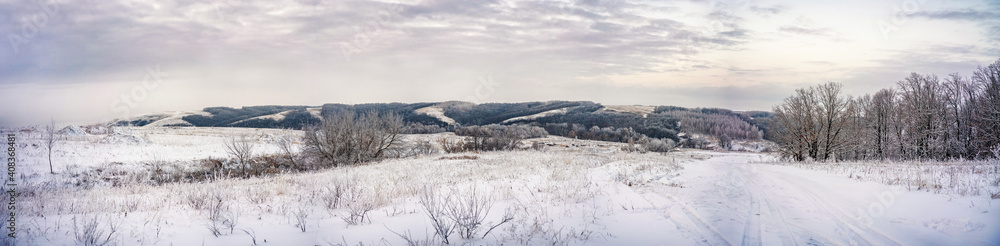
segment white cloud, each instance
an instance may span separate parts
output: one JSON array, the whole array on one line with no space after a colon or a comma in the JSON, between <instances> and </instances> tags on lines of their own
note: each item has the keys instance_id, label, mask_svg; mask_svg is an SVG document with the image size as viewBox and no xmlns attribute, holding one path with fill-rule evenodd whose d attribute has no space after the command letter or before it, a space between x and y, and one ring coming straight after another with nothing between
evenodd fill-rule
<instances>
[{"instance_id":1,"label":"white cloud","mask_svg":"<svg viewBox=\"0 0 1000 246\"><path fill-rule=\"evenodd\" d=\"M997 37L994 23L988 8L971 10L978 2L925 4L887 40L879 33L878 22L893 17L893 6L865 1L829 2L724 1L602 1L434 0L393 2L360 0L228 1L201 3L182 1L61 1L56 14L31 1L0 1L0 18L11 21L0 27L0 34L23 35L24 19L47 17L45 24L30 24L39 30L14 51L8 43L0 46L0 95L13 104L19 98L54 102L25 112L44 112L43 107L63 107L99 115L111 110L94 102L111 101L140 80L145 66L160 65L179 82L154 92L160 100L148 100L137 111L149 111L222 105L279 104L319 104L327 102L440 101L466 98L481 75L494 74L504 85L491 100L510 101L569 99L629 103L697 105L669 88L683 88L687 95L700 95L710 106L766 108L782 99L769 93L771 102L764 98L724 96L718 88L762 88L772 86L784 88L832 80L884 79L889 74L934 66L950 68L988 62L999 54L987 43ZM59 85L109 93L92 93L92 99L48 93L44 85ZM938 34L971 26L985 31L955 36ZM933 61L901 61L900 50ZM939 52L944 47L972 47L954 52ZM709 103L712 95L728 98ZM664 93L659 98L648 92ZM351 59L345 60L345 46Z\"/></svg>"}]
</instances>

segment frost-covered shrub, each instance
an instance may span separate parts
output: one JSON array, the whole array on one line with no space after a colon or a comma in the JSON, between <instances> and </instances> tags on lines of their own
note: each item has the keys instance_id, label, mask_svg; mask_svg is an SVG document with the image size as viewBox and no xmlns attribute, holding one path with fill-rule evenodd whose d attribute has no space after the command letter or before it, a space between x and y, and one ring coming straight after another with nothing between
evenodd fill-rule
<instances>
[{"instance_id":1,"label":"frost-covered shrub","mask_svg":"<svg viewBox=\"0 0 1000 246\"><path fill-rule=\"evenodd\" d=\"M301 169L305 169L305 167L299 165L303 163L296 161L299 157L299 151L297 147L293 142L293 137L289 135L285 135L276 137L274 143L278 148L281 152L282 156L289 161L290 166Z\"/></svg>"},{"instance_id":2,"label":"frost-covered shrub","mask_svg":"<svg viewBox=\"0 0 1000 246\"><path fill-rule=\"evenodd\" d=\"M456 135L463 136L490 135L496 136L498 137L507 135L523 139L538 138L544 137L548 135L548 132L543 128L535 126L523 125L506 125L490 124L492 125L462 127L455 131Z\"/></svg>"},{"instance_id":3,"label":"frost-covered shrub","mask_svg":"<svg viewBox=\"0 0 1000 246\"><path fill-rule=\"evenodd\" d=\"M320 194L320 198L327 209L332 210L340 208L342 204L342 200L345 192L345 186L343 182L338 179L333 182L333 185L325 187L325 190Z\"/></svg>"},{"instance_id":4,"label":"frost-covered shrub","mask_svg":"<svg viewBox=\"0 0 1000 246\"><path fill-rule=\"evenodd\" d=\"M439 152L430 141L422 140L417 140L415 142L391 148L386 150L386 157L401 158L420 156L435 154L439 153Z\"/></svg>"},{"instance_id":5,"label":"frost-covered shrub","mask_svg":"<svg viewBox=\"0 0 1000 246\"><path fill-rule=\"evenodd\" d=\"M78 245L95 246L108 245L116 236L115 234L120 226L109 219L107 225L105 225L98 216L80 218L74 217L73 220L74 237Z\"/></svg>"},{"instance_id":6,"label":"frost-covered shrub","mask_svg":"<svg viewBox=\"0 0 1000 246\"><path fill-rule=\"evenodd\" d=\"M704 149L708 149L712 142L707 138L703 136L699 135L694 135L689 138L683 139L681 142L681 146L688 148Z\"/></svg>"},{"instance_id":7,"label":"frost-covered shrub","mask_svg":"<svg viewBox=\"0 0 1000 246\"><path fill-rule=\"evenodd\" d=\"M311 212L310 210L304 207L300 207L292 213L296 220L296 227L300 229L302 233L303 232L306 232L306 220Z\"/></svg>"},{"instance_id":8,"label":"frost-covered shrub","mask_svg":"<svg viewBox=\"0 0 1000 246\"><path fill-rule=\"evenodd\" d=\"M455 230L455 223L447 217L447 205L450 199L450 196L441 196L433 187L425 186L420 194L419 201L420 205L422 206L430 219L436 236L440 237L444 244L449 244L448 238Z\"/></svg>"},{"instance_id":9,"label":"frost-covered shrub","mask_svg":"<svg viewBox=\"0 0 1000 246\"><path fill-rule=\"evenodd\" d=\"M461 237L466 239L473 238L482 225L494 203L494 199L491 195L478 193L476 188L474 188L450 201L447 205L447 215L454 223L455 228Z\"/></svg>"},{"instance_id":10,"label":"frost-covered shrub","mask_svg":"<svg viewBox=\"0 0 1000 246\"><path fill-rule=\"evenodd\" d=\"M304 154L313 157L319 161L322 166L333 166L346 165L367 162L384 157L386 150L399 144L399 134L402 129L402 121L400 117L394 114L365 113L360 115L353 112L345 112L326 118L320 126L306 127L303 139L306 144Z\"/></svg>"},{"instance_id":11,"label":"frost-covered shrub","mask_svg":"<svg viewBox=\"0 0 1000 246\"><path fill-rule=\"evenodd\" d=\"M251 160L255 153L255 143L256 139L251 139L251 137L246 135L241 135L239 138L233 137L228 140L225 144L227 154L236 161L236 163L239 167L241 172L245 175L247 174L247 167L251 164Z\"/></svg>"},{"instance_id":12,"label":"frost-covered shrub","mask_svg":"<svg viewBox=\"0 0 1000 246\"><path fill-rule=\"evenodd\" d=\"M232 234L238 221L238 217L230 208L225 198L221 195L217 195L212 198L210 205L207 210L208 214L208 218L210 222L205 225L213 235L217 237L224 234L224 229L228 229L230 234Z\"/></svg>"},{"instance_id":13,"label":"frost-covered shrub","mask_svg":"<svg viewBox=\"0 0 1000 246\"><path fill-rule=\"evenodd\" d=\"M447 153L455 153L462 152L466 151L464 141L456 140L450 140L446 138L440 138L439 137L438 142L442 149Z\"/></svg>"},{"instance_id":14,"label":"frost-covered shrub","mask_svg":"<svg viewBox=\"0 0 1000 246\"><path fill-rule=\"evenodd\" d=\"M464 127L456 130L456 135L467 137L461 148L468 150L487 151L506 150L515 150L523 139L536 138L547 136L547 132L542 128L533 126L519 125L514 125L510 126L492 124L494 125Z\"/></svg>"},{"instance_id":15,"label":"frost-covered shrub","mask_svg":"<svg viewBox=\"0 0 1000 246\"><path fill-rule=\"evenodd\" d=\"M668 152L672 150L676 145L673 140L667 139L645 138L642 142L642 146L645 150L653 152Z\"/></svg>"},{"instance_id":16,"label":"frost-covered shrub","mask_svg":"<svg viewBox=\"0 0 1000 246\"><path fill-rule=\"evenodd\" d=\"M433 134L445 132L448 130L446 128L438 125L425 125L418 123L412 123L402 128L401 134Z\"/></svg>"},{"instance_id":17,"label":"frost-covered shrub","mask_svg":"<svg viewBox=\"0 0 1000 246\"><path fill-rule=\"evenodd\" d=\"M377 203L375 194L372 194L368 189L357 183L356 179L352 178L344 179L340 186L344 187L342 191L341 206L347 210L348 214L342 218L348 225L355 225L363 223L368 216L369 212L375 209Z\"/></svg>"},{"instance_id":18,"label":"frost-covered shrub","mask_svg":"<svg viewBox=\"0 0 1000 246\"><path fill-rule=\"evenodd\" d=\"M569 123L548 123L544 125L546 131L553 135L557 135L571 138L593 140L616 142L621 142L626 143L630 140L635 140L646 136L637 132L630 127L615 127L611 126L603 127L593 126L587 129L584 125Z\"/></svg>"}]
</instances>

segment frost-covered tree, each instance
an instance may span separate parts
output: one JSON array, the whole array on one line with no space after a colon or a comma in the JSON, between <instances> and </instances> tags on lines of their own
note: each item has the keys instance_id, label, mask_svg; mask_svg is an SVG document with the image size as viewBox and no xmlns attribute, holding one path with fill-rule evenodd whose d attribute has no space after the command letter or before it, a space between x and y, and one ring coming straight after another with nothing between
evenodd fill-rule
<instances>
[{"instance_id":1,"label":"frost-covered tree","mask_svg":"<svg viewBox=\"0 0 1000 246\"><path fill-rule=\"evenodd\" d=\"M818 158L823 160L830 159L832 154L840 151L847 144L847 138L844 136L849 123L850 103L851 99L843 96L842 91L843 84L831 82L813 88L818 98L819 105L818 109L820 122L819 131L821 140Z\"/></svg>"},{"instance_id":2,"label":"frost-covered tree","mask_svg":"<svg viewBox=\"0 0 1000 246\"><path fill-rule=\"evenodd\" d=\"M994 146L1000 145L1000 60L997 61L985 67L981 67L973 73L972 82L982 89L970 104L974 107L973 126L974 130L980 133L975 135L976 155L986 155L988 149Z\"/></svg>"},{"instance_id":3,"label":"frost-covered tree","mask_svg":"<svg viewBox=\"0 0 1000 246\"><path fill-rule=\"evenodd\" d=\"M880 90L873 95L855 98L840 94L841 86L835 82L799 90L781 104L774 107L774 117L771 125L776 141L781 145L785 156L796 160L865 159L937 159L960 158L988 158L990 148L1000 145L1000 61L978 69L970 79L954 73L943 80L932 74L924 75L914 73L898 82L894 88Z\"/></svg>"},{"instance_id":4,"label":"frost-covered tree","mask_svg":"<svg viewBox=\"0 0 1000 246\"><path fill-rule=\"evenodd\" d=\"M235 159L240 168L240 170L245 176L247 173L247 167L249 166L254 154L255 146L252 139L246 135L242 135L238 137L231 137L225 144L227 153L234 159Z\"/></svg>"},{"instance_id":5,"label":"frost-covered tree","mask_svg":"<svg viewBox=\"0 0 1000 246\"><path fill-rule=\"evenodd\" d=\"M319 126L306 127L303 139L306 144L303 154L317 158L323 165L333 166L353 164L371 161L381 158L389 148L399 145L401 131L403 126L401 117L393 113L384 113L368 112L359 114L349 110L326 118Z\"/></svg>"},{"instance_id":6,"label":"frost-covered tree","mask_svg":"<svg viewBox=\"0 0 1000 246\"><path fill-rule=\"evenodd\" d=\"M48 161L50 168L50 174L54 174L54 171L52 159L52 152L55 145L58 139L57 138L54 119L46 127L46 131L44 137L44 141L47 151Z\"/></svg>"},{"instance_id":7,"label":"frost-covered tree","mask_svg":"<svg viewBox=\"0 0 1000 246\"><path fill-rule=\"evenodd\" d=\"M777 106L773 109L775 115L773 124L774 130L779 132L776 141L783 146L782 151L785 156L800 161L808 159L815 159L818 157L820 141L819 135L821 131L819 127L820 123L818 109L819 102L813 89L797 89L795 95L785 99L784 103Z\"/></svg>"}]
</instances>

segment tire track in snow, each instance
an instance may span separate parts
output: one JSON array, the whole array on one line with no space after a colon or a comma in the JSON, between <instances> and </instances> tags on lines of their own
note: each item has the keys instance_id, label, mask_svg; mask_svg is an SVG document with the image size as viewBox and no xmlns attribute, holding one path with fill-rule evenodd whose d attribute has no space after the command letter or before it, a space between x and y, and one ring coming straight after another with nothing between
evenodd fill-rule
<instances>
[{"instance_id":1,"label":"tire track in snow","mask_svg":"<svg viewBox=\"0 0 1000 246\"><path fill-rule=\"evenodd\" d=\"M725 245L729 246L734 245L729 241L714 227L708 223L689 206L670 194L663 192L658 192L651 190L646 190L650 192L637 192L641 197L651 204L654 208L666 211L664 217L671 221L677 227L678 231L685 233L686 236L696 241L702 245ZM663 200L662 197L668 200L672 203L664 207L653 200ZM648 196L655 196L662 199L652 199Z\"/></svg>"},{"instance_id":2,"label":"tire track in snow","mask_svg":"<svg viewBox=\"0 0 1000 246\"><path fill-rule=\"evenodd\" d=\"M745 173L739 176L739 179L741 179L744 187L748 194L749 198L749 205L747 213L747 217L745 221L741 245L745 246L752 245L762 245L761 236L761 203L758 199L762 198L757 191L757 187L751 187Z\"/></svg>"},{"instance_id":3,"label":"tire track in snow","mask_svg":"<svg viewBox=\"0 0 1000 246\"><path fill-rule=\"evenodd\" d=\"M729 241L714 227L710 224L706 222L704 218L699 215L689 206L670 194L664 193L660 193L675 203L673 204L679 207L680 212L676 212L672 206L670 219L680 226L680 222L673 218L675 215L679 214L683 216L693 223L693 225L696 229L692 231L701 234L701 242L711 245L734 245Z\"/></svg>"},{"instance_id":4,"label":"tire track in snow","mask_svg":"<svg viewBox=\"0 0 1000 246\"><path fill-rule=\"evenodd\" d=\"M859 243L863 242L866 245L901 245L899 242L872 228L863 225L841 209L825 201L803 185L800 185L795 182L784 177L779 176L767 175L773 178L781 180L800 191L796 193L805 198L816 207L822 210L827 217L831 218L837 223L839 227L846 229L851 236L862 242L851 242L851 244Z\"/></svg>"},{"instance_id":5,"label":"tire track in snow","mask_svg":"<svg viewBox=\"0 0 1000 246\"><path fill-rule=\"evenodd\" d=\"M798 243L793 236L791 232L788 228L788 224L784 216L781 211L773 206L771 200L768 198L767 193L752 177L748 177L748 175L752 175L757 173L750 170L743 169L744 176L743 177L748 191L752 193L751 195L758 198L763 207L765 207L770 216L768 217L771 221L767 224L773 224L777 226L779 231L777 236L781 241L783 245L798 245ZM760 209L757 209L758 213L760 213Z\"/></svg>"}]
</instances>

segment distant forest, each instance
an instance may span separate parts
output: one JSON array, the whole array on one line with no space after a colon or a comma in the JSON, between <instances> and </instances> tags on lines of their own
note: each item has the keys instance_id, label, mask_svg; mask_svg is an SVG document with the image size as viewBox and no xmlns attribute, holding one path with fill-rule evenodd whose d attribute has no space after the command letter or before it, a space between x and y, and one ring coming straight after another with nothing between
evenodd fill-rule
<instances>
[{"instance_id":1,"label":"distant forest","mask_svg":"<svg viewBox=\"0 0 1000 246\"><path fill-rule=\"evenodd\" d=\"M436 103L404 103L326 104L321 107L320 116L324 118L347 112L361 113L365 112L392 113L400 116L410 133L433 133L453 130L466 126L483 126L493 124L507 125L522 124L543 127L549 134L575 138L622 142L634 141L644 137L659 139L668 139L680 143L695 134L720 139L747 140L758 140L769 137L770 112L756 111L741 112L716 108L688 108L669 106L656 107L650 114L644 114L607 110L602 104L586 101L563 101L508 103L486 103L480 104L452 101ZM321 119L310 113L307 106L250 106L240 108L210 107L203 110L211 115L189 115L181 118L189 124L175 124L174 126L222 127L276 128L301 129L305 126L319 124ZM417 113L418 109L433 106L443 109L444 115L454 120L455 124L451 125L427 114ZM156 118L143 118L138 120L122 121L115 124L141 126L155 122ZM526 117L553 110L561 111L538 117ZM284 117L261 117L281 113Z\"/></svg>"}]
</instances>

